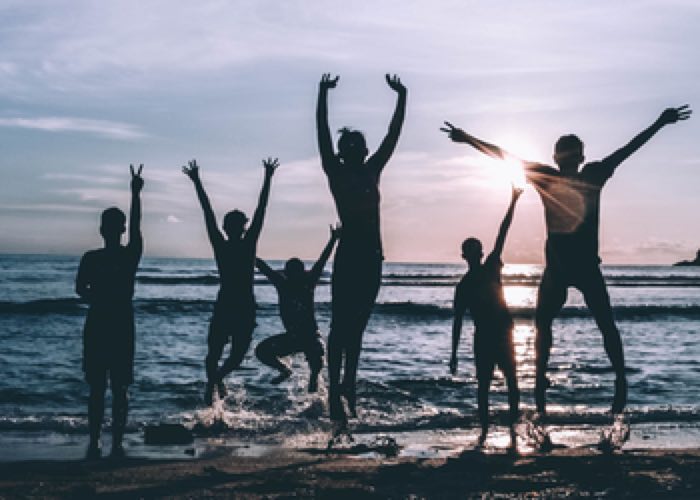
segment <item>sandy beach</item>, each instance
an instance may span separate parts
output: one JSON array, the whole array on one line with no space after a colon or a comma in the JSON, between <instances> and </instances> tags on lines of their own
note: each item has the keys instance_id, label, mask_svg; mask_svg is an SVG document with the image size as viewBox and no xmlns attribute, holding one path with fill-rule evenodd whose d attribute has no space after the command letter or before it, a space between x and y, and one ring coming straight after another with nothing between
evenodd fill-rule
<instances>
[{"instance_id":1,"label":"sandy beach","mask_svg":"<svg viewBox=\"0 0 700 500\"><path fill-rule=\"evenodd\" d=\"M318 451L291 451L277 448L257 456L236 456L220 450L207 457L194 460L161 460L127 459L120 461L37 461L6 463L0 470L0 495L4 498L191 498L195 497L222 498L273 498L284 497L365 498L454 497L465 498L518 497L695 498L700 498L700 450L638 450L606 455L590 449L579 448L559 449L547 454L514 456L503 453L486 454L470 450L440 459L366 457Z\"/></svg>"}]
</instances>

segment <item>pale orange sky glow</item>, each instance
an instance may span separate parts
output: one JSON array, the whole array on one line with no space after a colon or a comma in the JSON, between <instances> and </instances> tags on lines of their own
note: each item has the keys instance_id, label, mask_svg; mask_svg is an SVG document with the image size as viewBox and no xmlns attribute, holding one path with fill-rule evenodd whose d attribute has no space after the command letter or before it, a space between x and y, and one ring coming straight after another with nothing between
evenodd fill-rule
<instances>
[{"instance_id":1,"label":"pale orange sky glow","mask_svg":"<svg viewBox=\"0 0 700 500\"><path fill-rule=\"evenodd\" d=\"M144 163L144 231L147 255L212 257L195 194L179 167L196 157L219 218L233 207L252 212L262 178L261 157L281 158L258 251L267 258L316 257L325 241L328 225L336 220L335 209L319 163L314 126L314 110L318 80L324 71L342 76L328 99L331 130L348 125L365 132L370 151L383 139L395 99L382 78L386 72L398 73L409 89L406 121L398 147L382 178L382 227L387 261L460 261L459 243L467 236L476 236L491 246L508 203L513 168L449 141L439 129L445 119L528 160L550 163L554 141L564 133L577 133L585 143L587 160L597 160L615 150L652 122L665 107L700 103L697 22L700 5L692 1L590 2L416 2L200 2L188 5L125 0L98 6L90 2L4 2L0 9L6 27L0 34L0 135L4 149L0 164L5 175L0 191L0 252L79 254L100 244L97 223L100 210L113 204L128 208L128 163ZM692 257L700 244L696 214L700 212L698 118L666 128L623 165L602 192L601 255L605 263L668 263ZM506 263L542 263L544 236L542 201L530 185L518 205L504 255Z\"/></svg>"}]
</instances>

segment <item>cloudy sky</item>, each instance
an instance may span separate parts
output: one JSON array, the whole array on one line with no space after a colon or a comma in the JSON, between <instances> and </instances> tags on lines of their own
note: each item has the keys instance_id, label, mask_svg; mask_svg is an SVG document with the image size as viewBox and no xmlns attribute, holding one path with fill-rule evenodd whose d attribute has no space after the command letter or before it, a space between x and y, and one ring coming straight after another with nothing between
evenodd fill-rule
<instances>
[{"instance_id":1,"label":"cloudy sky","mask_svg":"<svg viewBox=\"0 0 700 500\"><path fill-rule=\"evenodd\" d=\"M438 1L134 1L107 2L2 0L0 4L0 252L78 253L101 244L97 229L99 212L110 204L128 208L129 163L145 163L144 228L147 255L211 256L193 189L179 169L188 159L197 158L217 214L236 208L252 212L262 177L261 157L278 156L282 164L275 179L259 253L270 258L313 257L320 251L336 213L319 164L315 140L314 113L318 79L324 71L342 75L338 87L330 94L330 119L333 130L348 124L365 132L371 150L382 140L396 99L383 80L384 72L398 73L409 89L407 118L399 146L383 177L383 231L388 261L456 261L462 238L473 234L490 245L509 199L509 185L497 163L450 142L437 130L445 119L532 160L549 161L553 142L563 133L578 133L586 144L586 156L593 161L611 152L653 121L665 107L700 103L700 67L698 63L700 3L692 0L622 1ZM602 257L607 263L663 263L693 256L699 245L700 117L663 129L648 145L624 164L603 192ZM505 255L507 262L541 262L544 233L542 206L531 187L520 202Z\"/></svg>"}]
</instances>

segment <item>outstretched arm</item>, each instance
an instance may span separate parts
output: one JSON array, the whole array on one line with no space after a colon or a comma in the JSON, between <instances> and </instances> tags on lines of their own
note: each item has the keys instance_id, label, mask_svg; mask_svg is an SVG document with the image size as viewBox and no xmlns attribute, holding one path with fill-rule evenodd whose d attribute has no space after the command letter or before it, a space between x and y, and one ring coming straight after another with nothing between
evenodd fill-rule
<instances>
[{"instance_id":1,"label":"outstretched arm","mask_svg":"<svg viewBox=\"0 0 700 500\"><path fill-rule=\"evenodd\" d=\"M187 164L189 165L183 168L183 172L192 180L202 209L204 214L205 223L207 231L212 247L217 248L218 245L224 241L224 237L217 226L215 216L208 197L203 187L199 174L199 167L194 159Z\"/></svg>"},{"instance_id":2,"label":"outstretched arm","mask_svg":"<svg viewBox=\"0 0 700 500\"><path fill-rule=\"evenodd\" d=\"M388 74L385 76L388 86L397 93L397 98L396 107L387 134L379 147L372 157L372 162L376 165L379 173L388 162L396 147L404 121L406 104L407 89L401 82L396 74L392 77Z\"/></svg>"},{"instance_id":3,"label":"outstretched arm","mask_svg":"<svg viewBox=\"0 0 700 500\"><path fill-rule=\"evenodd\" d=\"M662 128L666 125L675 123L679 121L688 119L692 112L687 105L676 108L668 108L662 112L658 119L647 128L637 135L626 145L607 157L603 162L615 167L620 164L635 152L656 134Z\"/></svg>"},{"instance_id":4,"label":"outstretched arm","mask_svg":"<svg viewBox=\"0 0 700 500\"><path fill-rule=\"evenodd\" d=\"M341 229L339 225L334 228L331 224L330 229L330 237L319 258L310 271L310 282L315 286L316 286L322 274L324 268L332 252L334 247L340 236Z\"/></svg>"},{"instance_id":5,"label":"outstretched arm","mask_svg":"<svg viewBox=\"0 0 700 500\"><path fill-rule=\"evenodd\" d=\"M272 177L276 169L279 165L278 159L267 158L267 160L263 160L263 164L265 171L265 175L263 185L260 194L258 203L250 226L245 236L246 240L257 243L262 227L268 202Z\"/></svg>"},{"instance_id":6,"label":"outstretched arm","mask_svg":"<svg viewBox=\"0 0 700 500\"><path fill-rule=\"evenodd\" d=\"M141 206L140 193L144 184L143 178L141 176L143 164L141 164L136 172L133 165L130 165L131 179L131 202L129 226L129 241L128 245L134 252L136 256L140 259L143 248L143 243L141 229Z\"/></svg>"},{"instance_id":7,"label":"outstretched arm","mask_svg":"<svg viewBox=\"0 0 700 500\"><path fill-rule=\"evenodd\" d=\"M479 139L467 133L463 130L454 126L445 120L445 127L441 127L440 130L446 133L453 142L468 144L483 153L497 159L504 159L507 157L515 157L498 146L489 143Z\"/></svg>"},{"instance_id":8,"label":"outstretched arm","mask_svg":"<svg viewBox=\"0 0 700 500\"><path fill-rule=\"evenodd\" d=\"M452 330L452 351L449 366L451 374L455 375L457 371L458 360L457 355L461 334L464 315L466 311L467 305L463 297L459 285L455 291L454 304L454 314Z\"/></svg>"},{"instance_id":9,"label":"outstretched arm","mask_svg":"<svg viewBox=\"0 0 700 500\"><path fill-rule=\"evenodd\" d=\"M339 79L339 75L332 79L329 73L324 73L319 84L319 92L318 96L316 117L317 125L317 136L320 155L323 169L327 174L329 168L333 163L334 153L328 119L327 94L329 89L335 88Z\"/></svg>"},{"instance_id":10,"label":"outstretched arm","mask_svg":"<svg viewBox=\"0 0 700 500\"><path fill-rule=\"evenodd\" d=\"M255 264L258 269L263 275L267 277L270 282L275 285L279 283L282 279L280 273L274 270L262 259L256 257Z\"/></svg>"},{"instance_id":11,"label":"outstretched arm","mask_svg":"<svg viewBox=\"0 0 700 500\"><path fill-rule=\"evenodd\" d=\"M439 129L445 132L452 141L459 143L465 143L470 145L479 151L493 158L503 160L510 160L521 164L528 181L535 182L540 181L543 168L548 168L536 162L526 161L495 145L479 139L454 126L448 122L444 122L446 126Z\"/></svg>"},{"instance_id":12,"label":"outstretched arm","mask_svg":"<svg viewBox=\"0 0 700 500\"><path fill-rule=\"evenodd\" d=\"M505 216L501 224L497 238L491 255L497 256L500 260L507 234L512 222L515 206L518 199L524 190L513 186L512 191L512 196L511 201Z\"/></svg>"}]
</instances>

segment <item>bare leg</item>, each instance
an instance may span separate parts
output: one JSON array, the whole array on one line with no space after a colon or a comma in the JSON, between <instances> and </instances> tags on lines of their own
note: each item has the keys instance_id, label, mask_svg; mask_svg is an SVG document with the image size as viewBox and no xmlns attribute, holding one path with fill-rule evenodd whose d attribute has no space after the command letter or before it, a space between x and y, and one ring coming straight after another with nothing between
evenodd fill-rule
<instances>
[{"instance_id":1,"label":"bare leg","mask_svg":"<svg viewBox=\"0 0 700 500\"><path fill-rule=\"evenodd\" d=\"M340 397L341 393L340 380L341 367L344 356L343 335L347 333L336 328L332 327L329 334L328 341L328 349L329 391L329 410L331 420L337 421L343 423L346 421L346 415Z\"/></svg>"},{"instance_id":2,"label":"bare leg","mask_svg":"<svg viewBox=\"0 0 700 500\"><path fill-rule=\"evenodd\" d=\"M259 361L268 366L278 371L279 375L273 379L272 383L279 383L288 378L292 373L288 366L282 362L279 358L291 354L287 344L292 340L288 334L282 334L269 337L258 344L255 350L255 354Z\"/></svg>"},{"instance_id":3,"label":"bare leg","mask_svg":"<svg viewBox=\"0 0 700 500\"><path fill-rule=\"evenodd\" d=\"M90 384L90 391L88 405L88 420L90 440L87 454L89 458L98 458L100 454L100 439L101 429L104 417L104 401L106 389L106 381L99 382Z\"/></svg>"},{"instance_id":4,"label":"bare leg","mask_svg":"<svg viewBox=\"0 0 700 500\"><path fill-rule=\"evenodd\" d=\"M351 332L347 341L346 355L342 386L342 393L348 404L348 409L353 417L357 417L356 408L356 388L357 374L364 330L364 327L360 330L355 330Z\"/></svg>"},{"instance_id":5,"label":"bare leg","mask_svg":"<svg viewBox=\"0 0 700 500\"><path fill-rule=\"evenodd\" d=\"M318 378L323 365L323 343L317 338L308 348L306 352L306 357L310 370L308 392L312 393L317 391L318 385Z\"/></svg>"},{"instance_id":6,"label":"bare leg","mask_svg":"<svg viewBox=\"0 0 700 500\"><path fill-rule=\"evenodd\" d=\"M538 292L537 304L535 321L536 325L535 354L536 373L535 384L535 398L537 411L543 415L546 411L546 402L545 393L549 384L546 374L552 343L552 321L561 309L566 301L567 293L567 286L556 282L551 270L545 269Z\"/></svg>"},{"instance_id":7,"label":"bare leg","mask_svg":"<svg viewBox=\"0 0 700 500\"><path fill-rule=\"evenodd\" d=\"M620 334L615 322L609 296L602 275L599 270L595 275L591 276L582 291L586 304L593 315L598 327L603 335L604 347L609 358L616 376L614 401L612 407L612 413L621 413L626 406L627 394L627 386L623 347Z\"/></svg>"},{"instance_id":8,"label":"bare leg","mask_svg":"<svg viewBox=\"0 0 700 500\"><path fill-rule=\"evenodd\" d=\"M484 445L488 433L489 421L489 392L491 384L493 372L493 365L491 366L490 374L482 374L482 376L478 377L478 389L477 398L479 419L481 427L481 433L478 442L479 447Z\"/></svg>"},{"instance_id":9,"label":"bare leg","mask_svg":"<svg viewBox=\"0 0 700 500\"><path fill-rule=\"evenodd\" d=\"M232 342L230 353L228 357L221 366L218 371L216 381L217 383L223 380L229 374L240 366L247 352L252 341L252 335L255 325L253 325L238 335L234 335Z\"/></svg>"},{"instance_id":10,"label":"bare leg","mask_svg":"<svg viewBox=\"0 0 700 500\"><path fill-rule=\"evenodd\" d=\"M219 361L223 353L224 347L228 341L228 338L222 330L222 327L215 318L212 318L208 338L208 350L205 362L207 381L204 397L205 404L212 405L213 390L218 381L217 377Z\"/></svg>"},{"instance_id":11,"label":"bare leg","mask_svg":"<svg viewBox=\"0 0 700 500\"><path fill-rule=\"evenodd\" d=\"M511 447L514 448L517 446L515 427L519 417L519 391L515 369L505 374L508 391L509 413L509 422L511 443Z\"/></svg>"},{"instance_id":12,"label":"bare leg","mask_svg":"<svg viewBox=\"0 0 700 500\"><path fill-rule=\"evenodd\" d=\"M128 409L128 390L127 386L122 385L112 386L112 446L111 455L117 457L124 455L122 442L127 419Z\"/></svg>"}]
</instances>

